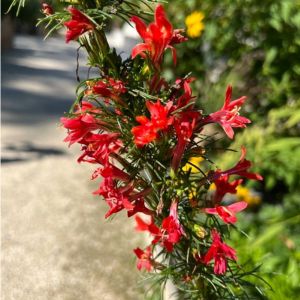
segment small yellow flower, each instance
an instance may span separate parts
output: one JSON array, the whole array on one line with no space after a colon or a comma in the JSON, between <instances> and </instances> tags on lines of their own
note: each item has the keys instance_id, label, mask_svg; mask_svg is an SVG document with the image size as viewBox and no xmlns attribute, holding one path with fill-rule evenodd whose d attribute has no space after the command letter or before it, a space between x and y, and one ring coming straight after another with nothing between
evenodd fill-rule
<instances>
[{"instance_id":1,"label":"small yellow flower","mask_svg":"<svg viewBox=\"0 0 300 300\"><path fill-rule=\"evenodd\" d=\"M199 37L204 29L205 26L203 22L201 21L204 19L205 15L200 11L195 11L186 17L185 22L187 29L187 35L192 38L194 38Z\"/></svg>"},{"instance_id":2,"label":"small yellow flower","mask_svg":"<svg viewBox=\"0 0 300 300\"><path fill-rule=\"evenodd\" d=\"M189 161L191 164L188 163L184 165L182 169L183 171L188 172L189 170L191 170L191 173L198 173L199 171L197 168L193 166L194 164L195 166L199 166L200 164L204 159L202 157L192 157L189 159ZM193 164L192 166L191 164Z\"/></svg>"},{"instance_id":3,"label":"small yellow flower","mask_svg":"<svg viewBox=\"0 0 300 300\"><path fill-rule=\"evenodd\" d=\"M215 183L212 183L209 188L210 191L212 191L216 190L216 186Z\"/></svg>"},{"instance_id":4,"label":"small yellow flower","mask_svg":"<svg viewBox=\"0 0 300 300\"><path fill-rule=\"evenodd\" d=\"M261 198L259 195L255 195L246 187L239 185L237 188L237 193L236 193L238 201L243 201L247 202L249 206L255 206L260 204L262 199Z\"/></svg>"}]
</instances>

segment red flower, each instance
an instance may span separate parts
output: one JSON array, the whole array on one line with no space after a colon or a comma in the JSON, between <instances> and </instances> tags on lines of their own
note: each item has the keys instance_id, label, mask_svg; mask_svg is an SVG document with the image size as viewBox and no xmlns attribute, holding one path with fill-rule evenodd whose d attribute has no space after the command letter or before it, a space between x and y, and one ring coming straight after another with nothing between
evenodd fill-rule
<instances>
[{"instance_id":1,"label":"red flower","mask_svg":"<svg viewBox=\"0 0 300 300\"><path fill-rule=\"evenodd\" d=\"M171 125L173 121L173 117L169 117L169 111L173 104L172 102L168 102L165 107L162 105L158 99L157 102L153 103L149 101L146 101L146 105L149 111L151 116L150 120L145 116L139 116L135 118L141 125L132 128L131 132L134 136L134 141L137 146L143 146L155 140L158 136L158 132L161 130L166 130L170 124Z\"/></svg>"},{"instance_id":2,"label":"red flower","mask_svg":"<svg viewBox=\"0 0 300 300\"><path fill-rule=\"evenodd\" d=\"M132 196L131 195L131 199L133 199L137 198L135 201L133 209L129 209L127 212L128 217L130 217L136 214L137 213L143 213L147 215L152 215L152 211L145 207L145 202L143 198L139 198L142 196L138 195L144 193L147 191L143 191L140 193L136 194Z\"/></svg>"},{"instance_id":3,"label":"red flower","mask_svg":"<svg viewBox=\"0 0 300 300\"><path fill-rule=\"evenodd\" d=\"M214 196L214 203L216 204L220 203L222 199L226 193L235 194L236 194L237 190L236 191L237 186L241 184L243 180L244 179L240 179L229 182L229 175L223 175L214 181L214 183L216 187L215 195Z\"/></svg>"},{"instance_id":4,"label":"red flower","mask_svg":"<svg viewBox=\"0 0 300 300\"><path fill-rule=\"evenodd\" d=\"M155 103L148 101L146 101L146 105L151 115L151 122L156 130L163 130L167 129L169 125L171 125L173 121L173 117L168 117L169 111L173 104L172 102L168 102L165 107L162 105L158 99L156 103Z\"/></svg>"},{"instance_id":5,"label":"red flower","mask_svg":"<svg viewBox=\"0 0 300 300\"><path fill-rule=\"evenodd\" d=\"M78 117L74 118L63 117L62 116L61 121L64 127L69 130L68 136L64 139L65 142L69 142L69 146L76 142L79 142L92 131L100 128L100 125L98 121L91 115L87 113L85 114L79 115Z\"/></svg>"},{"instance_id":6,"label":"red flower","mask_svg":"<svg viewBox=\"0 0 300 300\"><path fill-rule=\"evenodd\" d=\"M192 77L188 77L190 78L178 79L176 80L175 85L176 90L179 91L183 89L184 93L180 96L176 102L175 110L183 107L190 103L191 100L195 98L195 97L192 96L192 90L190 84L192 82L196 79ZM190 105L188 109L192 109L194 105Z\"/></svg>"},{"instance_id":7,"label":"red flower","mask_svg":"<svg viewBox=\"0 0 300 300\"><path fill-rule=\"evenodd\" d=\"M148 215L152 215L152 211L145 207L143 197L148 194L152 190L146 189L140 192L134 192L134 182L127 183L124 187L117 187L116 183L112 177L108 177L103 179L98 190L93 193L95 195L101 195L109 206L109 211L105 214L105 218L107 218L113 214L118 212L126 208L128 217L130 217L137 213L141 212Z\"/></svg>"},{"instance_id":8,"label":"red flower","mask_svg":"<svg viewBox=\"0 0 300 300\"><path fill-rule=\"evenodd\" d=\"M141 217L137 216L135 217L136 225L135 229L138 231L147 231L151 234L155 236L159 235L160 234L160 230L159 229L155 224L152 216L150 217L149 222L144 221Z\"/></svg>"},{"instance_id":9,"label":"red flower","mask_svg":"<svg viewBox=\"0 0 300 300\"><path fill-rule=\"evenodd\" d=\"M214 273L217 274L223 274L226 272L227 266L226 258L228 258L236 261L237 259L236 255L236 251L224 243L222 243L221 238L218 232L214 229L213 229L211 233L212 233L212 237L213 239L212 244L205 256L204 255L203 261L206 265L207 264L212 260L214 260Z\"/></svg>"},{"instance_id":10,"label":"red flower","mask_svg":"<svg viewBox=\"0 0 300 300\"><path fill-rule=\"evenodd\" d=\"M122 81L118 80L114 80L113 78L109 78L108 80L101 80L95 83L92 88L93 93L101 95L107 101L112 100L120 103L124 103L123 102L120 97L120 95L126 92L127 90Z\"/></svg>"},{"instance_id":11,"label":"red flower","mask_svg":"<svg viewBox=\"0 0 300 300\"><path fill-rule=\"evenodd\" d=\"M105 178L107 178L118 179L123 181L126 182L130 181L130 175L129 175L120 169L113 165L109 163L108 163L103 167L98 168L94 173L93 172L92 179L98 178L96 177L101 176Z\"/></svg>"},{"instance_id":12,"label":"red flower","mask_svg":"<svg viewBox=\"0 0 300 300\"><path fill-rule=\"evenodd\" d=\"M134 205L131 201L130 194L133 190L133 184L129 184L125 187L117 188L115 183L113 179L109 177L108 178L104 178L98 190L93 193L94 194L103 196L106 202L109 206L110 207L109 211L105 214L105 218L107 218L113 214L118 212L124 209L130 210L134 209Z\"/></svg>"},{"instance_id":13,"label":"red flower","mask_svg":"<svg viewBox=\"0 0 300 300\"><path fill-rule=\"evenodd\" d=\"M200 113L195 111L187 111L180 114L179 117L175 118L174 125L177 137L177 144L175 147L173 151L173 156L171 164L173 170L177 170L180 164L182 157L183 154L187 144L189 143L195 127L199 117L200 117Z\"/></svg>"},{"instance_id":14,"label":"red flower","mask_svg":"<svg viewBox=\"0 0 300 300\"><path fill-rule=\"evenodd\" d=\"M53 8L48 4L46 3L42 3L42 12L46 15L48 16L53 14L54 12Z\"/></svg>"},{"instance_id":15,"label":"red flower","mask_svg":"<svg viewBox=\"0 0 300 300\"><path fill-rule=\"evenodd\" d=\"M237 220L235 213L241 211L247 207L247 202L243 201L242 201L226 206L217 206L214 208L205 208L204 211L209 214L217 214L224 222L229 224L230 223L232 224L236 222Z\"/></svg>"},{"instance_id":16,"label":"red flower","mask_svg":"<svg viewBox=\"0 0 300 300\"><path fill-rule=\"evenodd\" d=\"M150 272L153 266L152 265L152 253L151 248L149 245L144 251L139 248L137 248L133 250L136 255L138 258L137 266L138 270L141 270L143 268Z\"/></svg>"},{"instance_id":17,"label":"red flower","mask_svg":"<svg viewBox=\"0 0 300 300\"><path fill-rule=\"evenodd\" d=\"M149 222L146 222L138 216L136 216L136 224L137 222L136 230L141 231L148 231L154 238L151 244L155 244L159 242L165 247L168 252L172 252L174 244L178 243L181 237L184 233L183 229L178 219L177 208L177 202L173 202L170 209L170 215L164 219L163 219L162 223L161 228L157 227L154 222L153 218L151 217Z\"/></svg>"},{"instance_id":18,"label":"red flower","mask_svg":"<svg viewBox=\"0 0 300 300\"><path fill-rule=\"evenodd\" d=\"M99 164L106 165L109 163L108 158L111 153L117 153L122 146L122 142L118 139L119 137L119 133L114 133L106 134L88 134L84 139L79 142L83 145L82 150L84 151L82 155L78 158L78 162L101 163Z\"/></svg>"},{"instance_id":19,"label":"red flower","mask_svg":"<svg viewBox=\"0 0 300 300\"><path fill-rule=\"evenodd\" d=\"M241 150L242 153L238 163L232 168L228 170L224 171L219 171L215 172L212 176L212 181L214 181L218 179L223 176L234 175L238 175L249 179L256 180L263 180L262 176L256 173L254 173L248 172L248 169L252 166L251 162L245 159L246 153L246 148L242 145Z\"/></svg>"},{"instance_id":20,"label":"red flower","mask_svg":"<svg viewBox=\"0 0 300 300\"><path fill-rule=\"evenodd\" d=\"M64 23L64 24L68 29L66 35L66 41L67 43L72 40L75 40L81 35L87 31L95 29L94 28L94 26L90 20L81 12L75 8L70 7L68 10L71 14L72 15L72 19L71 20Z\"/></svg>"},{"instance_id":21,"label":"red flower","mask_svg":"<svg viewBox=\"0 0 300 300\"><path fill-rule=\"evenodd\" d=\"M173 248L173 245L179 242L181 238L182 235L184 235L184 231L182 226L179 221L178 217L177 208L178 205L176 201L174 201L171 206L170 209L170 215L162 221L161 231L163 235L162 235L161 239L162 239L164 245L168 252L172 252Z\"/></svg>"},{"instance_id":22,"label":"red flower","mask_svg":"<svg viewBox=\"0 0 300 300\"><path fill-rule=\"evenodd\" d=\"M139 147L143 147L145 145L150 143L156 139L157 139L158 135L152 123L144 116L140 116L136 117L136 119L141 125L133 127L131 131L134 136L134 140L135 144Z\"/></svg>"},{"instance_id":23,"label":"red flower","mask_svg":"<svg viewBox=\"0 0 300 300\"><path fill-rule=\"evenodd\" d=\"M93 130L99 129L103 127L106 123L94 117L91 113L99 114L102 112L90 103L85 101L75 107L74 116L76 116L72 118L66 117L62 117L61 122L66 129L68 129L68 136L64 140L65 142L69 142L69 146L76 142L84 143L83 139L90 135Z\"/></svg>"},{"instance_id":24,"label":"red flower","mask_svg":"<svg viewBox=\"0 0 300 300\"><path fill-rule=\"evenodd\" d=\"M164 9L162 5L157 5L155 12L155 21L148 26L139 18L136 16L132 17L132 21L136 24L136 28L139 34L144 41L144 43L139 44L134 47L132 51L132 58L135 58L138 54L145 58L147 53L156 67L159 68L162 58L163 53L167 48L171 49L173 56L173 60L176 64L176 51L172 45L178 43L180 43L186 40L180 33L180 30L174 30L171 24L166 17Z\"/></svg>"},{"instance_id":25,"label":"red flower","mask_svg":"<svg viewBox=\"0 0 300 300\"><path fill-rule=\"evenodd\" d=\"M239 110L247 98L244 96L238 99L231 102L232 91L232 87L229 85L227 88L225 100L223 107L218 111L211 114L202 121L208 123L219 123L223 128L228 137L232 139L234 135L234 132L232 128L236 128L240 127L243 128L247 126L245 124L252 122L246 118L239 115Z\"/></svg>"}]
</instances>

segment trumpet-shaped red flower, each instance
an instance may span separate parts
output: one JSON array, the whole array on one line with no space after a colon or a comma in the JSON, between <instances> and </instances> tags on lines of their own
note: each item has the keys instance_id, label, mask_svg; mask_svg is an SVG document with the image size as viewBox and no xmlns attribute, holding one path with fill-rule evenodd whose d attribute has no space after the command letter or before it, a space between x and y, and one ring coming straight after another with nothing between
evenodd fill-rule
<instances>
[{"instance_id":1,"label":"trumpet-shaped red flower","mask_svg":"<svg viewBox=\"0 0 300 300\"><path fill-rule=\"evenodd\" d=\"M65 128L69 130L68 136L64 139L65 142L69 142L69 146L76 142L79 142L92 131L98 129L100 129L100 125L98 121L91 115L87 113L88 114L82 114L75 118L62 117L61 122Z\"/></svg>"},{"instance_id":2,"label":"trumpet-shaped red flower","mask_svg":"<svg viewBox=\"0 0 300 300\"><path fill-rule=\"evenodd\" d=\"M98 178L96 177L101 176L105 178L109 178L118 179L123 181L126 182L130 181L130 175L113 165L113 164L108 163L102 167L98 168L94 173L93 172L92 179Z\"/></svg>"},{"instance_id":3,"label":"trumpet-shaped red flower","mask_svg":"<svg viewBox=\"0 0 300 300\"><path fill-rule=\"evenodd\" d=\"M67 43L72 40L76 40L79 36L88 31L94 29L94 26L90 20L81 12L75 8L70 8L68 9L72 16L71 20L64 23L64 24L68 29L66 35L66 41Z\"/></svg>"},{"instance_id":4,"label":"trumpet-shaped red flower","mask_svg":"<svg viewBox=\"0 0 300 300\"><path fill-rule=\"evenodd\" d=\"M173 104L172 102L168 102L165 107L162 105L158 99L157 102L153 103L149 101L146 102L146 105L149 111L151 116L150 120L145 116L139 116L135 118L141 125L132 128L131 132L134 136L134 141L136 145L141 147L155 140L158 136L158 132L161 130L166 130L170 124L171 125L173 121L173 117L169 117L169 111Z\"/></svg>"},{"instance_id":5,"label":"trumpet-shaped red flower","mask_svg":"<svg viewBox=\"0 0 300 300\"><path fill-rule=\"evenodd\" d=\"M92 88L93 93L101 95L107 101L112 100L116 102L123 103L123 102L120 97L121 94L126 93L127 90L124 84L121 80L114 80L113 78L109 78L106 80L101 80L95 83Z\"/></svg>"},{"instance_id":6,"label":"trumpet-shaped red flower","mask_svg":"<svg viewBox=\"0 0 300 300\"><path fill-rule=\"evenodd\" d=\"M105 214L105 218L107 218L113 214L125 209L127 210L128 217L130 217L137 213L141 212L148 215L152 215L152 213L149 209L145 207L143 197L149 193L149 190L145 190L140 192L134 192L134 182L129 183L123 187L116 187L116 184L112 177L108 177L103 179L98 190L92 194L104 196L103 197L110 208L108 212Z\"/></svg>"},{"instance_id":7,"label":"trumpet-shaped red flower","mask_svg":"<svg viewBox=\"0 0 300 300\"><path fill-rule=\"evenodd\" d=\"M139 194L143 194L143 195L148 193L148 191L142 191L141 193L137 193L137 194L131 196L131 199L136 199L134 205L133 209L131 209L127 211L128 217L130 217L136 214L137 213L142 213L148 215L152 215L153 213L152 211L148 209L145 205L145 202L143 198L139 198L142 196Z\"/></svg>"},{"instance_id":8,"label":"trumpet-shaped red flower","mask_svg":"<svg viewBox=\"0 0 300 300\"><path fill-rule=\"evenodd\" d=\"M84 143L84 138L91 134L93 130L99 129L106 124L106 123L93 116L92 113L100 114L102 112L90 103L85 101L83 101L81 105L76 105L74 113L75 117L62 117L61 122L66 129L68 129L68 136L63 141L68 142L70 147L74 142Z\"/></svg>"},{"instance_id":9,"label":"trumpet-shaped red flower","mask_svg":"<svg viewBox=\"0 0 300 300\"><path fill-rule=\"evenodd\" d=\"M177 170L180 164L186 145L189 143L198 119L199 119L200 115L200 113L195 111L187 111L182 113L181 113L178 118L175 118L174 125L177 137L177 144L174 149L173 152L173 156L171 164L173 170Z\"/></svg>"},{"instance_id":10,"label":"trumpet-shaped red flower","mask_svg":"<svg viewBox=\"0 0 300 300\"><path fill-rule=\"evenodd\" d=\"M228 223L234 224L237 220L235 213L236 213L243 210L247 207L247 202L243 201L242 201L226 206L217 206L214 208L205 208L204 211L209 214L217 214L224 222L230 224Z\"/></svg>"},{"instance_id":11,"label":"trumpet-shaped red flower","mask_svg":"<svg viewBox=\"0 0 300 300\"><path fill-rule=\"evenodd\" d=\"M215 187L216 185L216 190L214 196L214 203L216 204L220 203L222 199L226 193L235 194L236 194L237 190L236 191L237 186L241 184L243 180L244 179L240 179L229 182L229 175L223 175L214 181Z\"/></svg>"},{"instance_id":12,"label":"trumpet-shaped red flower","mask_svg":"<svg viewBox=\"0 0 300 300\"><path fill-rule=\"evenodd\" d=\"M124 209L130 210L134 208L134 205L130 202L129 195L129 194L133 189L132 185L127 185L126 187L120 188L116 188L115 183L113 179L109 177L110 178L104 178L98 190L94 192L95 195L99 195L103 196L106 202L109 206L110 207L109 211L105 214L105 218L107 218L113 214L118 212Z\"/></svg>"},{"instance_id":13,"label":"trumpet-shaped red flower","mask_svg":"<svg viewBox=\"0 0 300 300\"><path fill-rule=\"evenodd\" d=\"M250 161L245 159L246 153L246 149L243 145L241 148L241 156L238 163L232 168L228 170L224 171L216 171L213 175L212 181L214 181L222 177L223 176L238 175L249 179L256 180L263 180L262 176L256 173L254 173L248 172L248 170L251 166L252 165Z\"/></svg>"},{"instance_id":14,"label":"trumpet-shaped red flower","mask_svg":"<svg viewBox=\"0 0 300 300\"><path fill-rule=\"evenodd\" d=\"M117 153L122 146L122 142L118 139L119 135L118 133L102 134L95 134L91 133L93 134L89 134L82 140L79 142L84 145L82 146L83 154L78 158L78 162L99 163L103 165L107 165L109 161L108 160L111 153Z\"/></svg>"},{"instance_id":15,"label":"trumpet-shaped red flower","mask_svg":"<svg viewBox=\"0 0 300 300\"><path fill-rule=\"evenodd\" d=\"M181 30L174 30L171 24L166 17L164 9L162 5L157 5L155 12L155 21L148 26L142 21L139 17L135 16L130 19L135 23L138 33L145 42L135 46L132 51L132 58L135 58L138 54L145 58L147 53L155 66L159 68L162 58L164 52L167 48L171 49L173 56L173 60L176 65L176 51L172 45L178 43L185 41L186 39L180 34Z\"/></svg>"},{"instance_id":16,"label":"trumpet-shaped red flower","mask_svg":"<svg viewBox=\"0 0 300 300\"><path fill-rule=\"evenodd\" d=\"M234 135L234 132L232 128L237 128L239 127L244 128L247 126L244 125L252 122L248 119L239 115L239 111L246 99L245 95L237 100L231 101L232 91L232 87L228 86L227 88L225 100L223 107L218 111L211 114L202 121L205 123L218 123L221 125L228 137L232 139Z\"/></svg>"},{"instance_id":17,"label":"trumpet-shaped red flower","mask_svg":"<svg viewBox=\"0 0 300 300\"><path fill-rule=\"evenodd\" d=\"M196 79L192 77L188 77L190 78L178 79L177 79L175 83L176 84L175 86L177 93L176 92L175 95L176 98L179 91L183 90L183 94L176 100L174 98L174 103L176 103L176 105L174 105L175 110L183 107L190 103L190 101L194 99L195 97L192 96L192 90L190 84L192 82ZM193 108L193 105L189 105L189 110Z\"/></svg>"},{"instance_id":18,"label":"trumpet-shaped red flower","mask_svg":"<svg viewBox=\"0 0 300 300\"><path fill-rule=\"evenodd\" d=\"M152 254L151 247L149 246L143 251L142 249L138 248L137 248L133 250L136 255L138 258L137 266L138 270L141 270L143 268L147 270L149 272L151 271L153 266L152 263Z\"/></svg>"},{"instance_id":19,"label":"trumpet-shaped red flower","mask_svg":"<svg viewBox=\"0 0 300 300\"><path fill-rule=\"evenodd\" d=\"M226 259L228 258L236 261L237 259L235 250L224 243L222 243L221 238L218 232L214 229L213 229L211 233L212 233L212 240L213 238L212 244L208 251L205 255L203 259L203 263L207 264L212 260L214 260L214 273L217 274L223 274L226 272L227 268L227 263Z\"/></svg>"},{"instance_id":20,"label":"trumpet-shaped red flower","mask_svg":"<svg viewBox=\"0 0 300 300\"><path fill-rule=\"evenodd\" d=\"M135 118L141 125L133 127L131 131L134 136L134 140L135 144L139 147L143 147L145 145L150 143L158 138L158 134L153 125L145 116L139 116Z\"/></svg>"},{"instance_id":21,"label":"trumpet-shaped red flower","mask_svg":"<svg viewBox=\"0 0 300 300\"><path fill-rule=\"evenodd\" d=\"M150 234L155 235L155 236L160 234L160 229L155 225L153 217L151 216L148 222L147 222L140 217L141 216L137 216L135 217L136 225L135 229L138 231L148 231Z\"/></svg>"},{"instance_id":22,"label":"trumpet-shaped red flower","mask_svg":"<svg viewBox=\"0 0 300 300\"><path fill-rule=\"evenodd\" d=\"M146 106L149 111L151 115L151 122L156 130L163 130L167 129L169 125L171 125L173 121L173 117L169 117L169 111L173 104L172 102L168 102L165 107L162 105L158 99L156 103L155 103L148 101L146 102Z\"/></svg>"},{"instance_id":23,"label":"trumpet-shaped red flower","mask_svg":"<svg viewBox=\"0 0 300 300\"><path fill-rule=\"evenodd\" d=\"M168 252L172 252L174 244L178 243L181 237L184 233L183 229L179 221L177 211L177 202L173 202L170 208L170 212L169 216L163 219L162 223L161 228L157 227L154 222L153 218L151 217L149 222L145 222L143 219L136 215L136 230L141 231L148 231L154 238L151 244L155 244L159 242L165 247Z\"/></svg>"},{"instance_id":24,"label":"trumpet-shaped red flower","mask_svg":"<svg viewBox=\"0 0 300 300\"><path fill-rule=\"evenodd\" d=\"M168 252L172 252L173 248L173 245L179 242L184 232L183 228L179 221L178 217L177 208L178 204L175 200L171 205L170 209L170 213L169 216L162 221L161 231L163 235L162 237L163 243ZM165 238L164 233L167 233L167 238Z\"/></svg>"},{"instance_id":25,"label":"trumpet-shaped red flower","mask_svg":"<svg viewBox=\"0 0 300 300\"><path fill-rule=\"evenodd\" d=\"M53 8L52 7L52 6L47 3L42 3L42 12L46 15L48 16L53 14L54 12Z\"/></svg>"}]
</instances>

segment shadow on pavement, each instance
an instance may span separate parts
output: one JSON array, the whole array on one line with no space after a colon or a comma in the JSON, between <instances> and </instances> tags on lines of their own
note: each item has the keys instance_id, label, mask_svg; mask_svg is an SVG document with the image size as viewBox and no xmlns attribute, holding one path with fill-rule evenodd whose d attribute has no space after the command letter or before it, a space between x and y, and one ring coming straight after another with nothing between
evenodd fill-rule
<instances>
[{"instance_id":1,"label":"shadow on pavement","mask_svg":"<svg viewBox=\"0 0 300 300\"><path fill-rule=\"evenodd\" d=\"M2 121L6 124L34 125L41 122L46 122L50 119L59 122L59 118L64 112L68 111L75 97L74 90L76 83L76 58L75 60L76 49L74 45L66 46L62 39L50 39L44 42L41 37L27 37L21 36L16 38L15 49L3 55L1 64L2 72Z\"/></svg>"},{"instance_id":2,"label":"shadow on pavement","mask_svg":"<svg viewBox=\"0 0 300 300\"><path fill-rule=\"evenodd\" d=\"M67 153L66 152L60 149L56 149L52 147L51 148L45 147L39 147L29 142L21 145L16 145L10 144L5 147L4 148L4 152L8 151L10 153L10 157L5 157L5 156L1 158L1 163L7 163L20 162L27 161L31 159L38 159L47 156L53 156L64 155Z\"/></svg>"}]
</instances>

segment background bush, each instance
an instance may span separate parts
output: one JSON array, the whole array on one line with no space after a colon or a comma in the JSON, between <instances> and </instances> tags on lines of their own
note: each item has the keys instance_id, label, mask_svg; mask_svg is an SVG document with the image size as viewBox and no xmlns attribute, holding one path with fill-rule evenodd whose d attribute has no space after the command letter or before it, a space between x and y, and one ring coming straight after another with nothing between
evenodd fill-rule
<instances>
[{"instance_id":1,"label":"background bush","mask_svg":"<svg viewBox=\"0 0 300 300\"><path fill-rule=\"evenodd\" d=\"M300 189L299 185L300 171L300 0L226 0L222 1L212 0L201 1L197 0L174 0L169 3L168 10L177 29L184 27L187 16L196 11L202 12L205 16L202 21L205 27L198 37L190 37L186 48L181 47L177 55L186 63L177 66L176 73L182 76L192 71L200 80L195 84L195 93L199 95L200 102L206 113L212 113L217 101L222 107L226 85L232 83L235 96L248 95L248 101L242 113L254 122L245 132L237 135L233 144L227 147L237 150L243 145L247 146L249 159L254 162L257 171L265 177L263 184L256 186L248 186L251 190L255 190L262 199L261 205L252 205L243 221L243 230L249 234L248 239L240 232L235 232L235 247L239 247L239 253L242 262L249 264L250 269L263 262L261 267L262 277L270 283L275 292L266 289L268 299L298 299L300 292L300 260L299 221ZM227 151L217 162L220 167L233 166L233 159L237 155ZM174 69L170 66L166 71L166 77L174 77Z\"/></svg>"}]
</instances>

